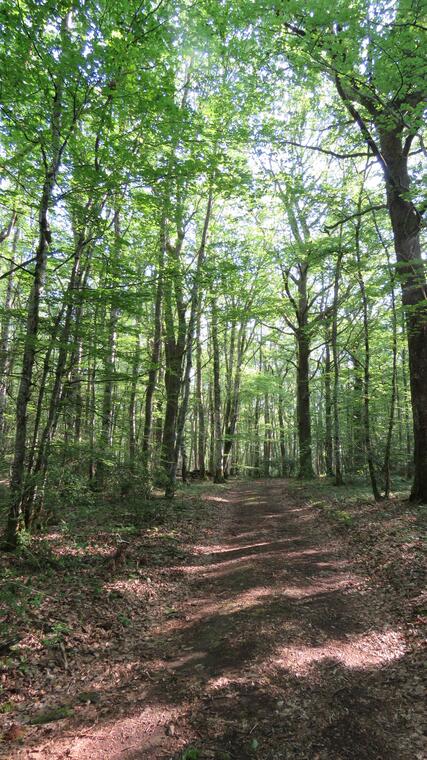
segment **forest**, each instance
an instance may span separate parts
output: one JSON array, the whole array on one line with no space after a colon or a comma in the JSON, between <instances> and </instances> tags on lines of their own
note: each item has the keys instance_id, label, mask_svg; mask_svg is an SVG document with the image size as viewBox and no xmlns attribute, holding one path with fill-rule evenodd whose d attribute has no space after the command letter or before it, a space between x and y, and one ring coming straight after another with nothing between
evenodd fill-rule
<instances>
[{"instance_id":1,"label":"forest","mask_svg":"<svg viewBox=\"0 0 427 760\"><path fill-rule=\"evenodd\" d=\"M0 529L7 612L0 625L9 657L17 654L8 590L50 567L46 588L55 589L55 541L76 540L84 530L110 531L105 550L116 571L138 563L134 543L176 517L197 543L206 517L210 530L228 520L220 501L270 496L276 507L283 493L337 513L349 528L355 503L358 519L406 519L414 532L427 501L427 282L425 268L427 49L426 0L297 0L5 0L0 11ZM245 745L206 757L353 758L352 749L289 750L277 755L270 746L259 754L255 728ZM420 758L414 745L396 750L359 747L357 758ZM65 627L52 643L68 676ZM167 745L166 754L86 753L90 757L176 757ZM202 749L181 744L182 759L205 757ZM63 757L50 747L42 757Z\"/></svg>"}]
</instances>

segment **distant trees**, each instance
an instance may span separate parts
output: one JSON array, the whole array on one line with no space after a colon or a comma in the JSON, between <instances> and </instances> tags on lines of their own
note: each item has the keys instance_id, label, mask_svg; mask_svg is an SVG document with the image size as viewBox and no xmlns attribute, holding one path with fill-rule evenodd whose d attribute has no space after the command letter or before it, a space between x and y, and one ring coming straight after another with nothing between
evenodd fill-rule
<instances>
[{"instance_id":1,"label":"distant trees","mask_svg":"<svg viewBox=\"0 0 427 760\"><path fill-rule=\"evenodd\" d=\"M48 3L7 4L1 20L2 47L0 229L0 431L3 476L10 481L5 546L12 548L51 513L58 516L78 500L112 496L144 502L154 487L173 497L179 479L213 477L218 483L234 474L257 477L328 475L338 484L352 477L369 477L375 499L389 494L396 479L414 474L412 499L427 500L427 301L421 245L424 198L418 178L426 171L422 121L426 86L422 55L425 30L417 4L400 1L387 11L379 1L368 5L288 3L261 15L253 3L242 3L225 19L222 3L181 4L82 4L64 12Z\"/></svg>"}]
</instances>

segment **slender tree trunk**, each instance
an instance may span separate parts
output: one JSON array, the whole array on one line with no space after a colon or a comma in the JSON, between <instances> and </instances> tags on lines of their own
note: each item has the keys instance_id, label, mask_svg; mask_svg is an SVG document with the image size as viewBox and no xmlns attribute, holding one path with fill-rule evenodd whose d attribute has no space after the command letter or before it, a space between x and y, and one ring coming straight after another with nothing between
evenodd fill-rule
<instances>
[{"instance_id":1,"label":"slender tree trunk","mask_svg":"<svg viewBox=\"0 0 427 760\"><path fill-rule=\"evenodd\" d=\"M198 423L198 444L197 448L198 458L196 466L199 471L199 478L204 479L206 475L205 454L206 439L205 424L205 417L202 392L202 359L200 319L201 319L200 308L197 319L196 338L196 407Z\"/></svg>"},{"instance_id":2,"label":"slender tree trunk","mask_svg":"<svg viewBox=\"0 0 427 760\"><path fill-rule=\"evenodd\" d=\"M53 386L50 397L47 418L37 448L37 454L33 467L33 461L41 409L41 396L39 400L34 436L33 451L27 468L30 481L25 487L22 506L24 514L25 528L30 529L33 521L35 501L38 493L42 496L44 485L44 476L47 468L50 446L56 428L63 389L63 381L67 371L67 359L70 349L70 343L75 305L75 294L79 293L82 275L81 264L81 258L85 242L84 234L81 234L77 240L72 272L67 290L67 295L64 306L64 321L60 334L60 343L56 365ZM41 504L36 512L40 513ZM46 366L49 367L49 358Z\"/></svg>"},{"instance_id":3,"label":"slender tree trunk","mask_svg":"<svg viewBox=\"0 0 427 760\"><path fill-rule=\"evenodd\" d=\"M51 239L51 233L49 227L49 211L53 198L53 193L66 143L61 137L63 110L64 69L60 66L60 72L54 84L54 92L50 117L50 158L46 164L46 148L42 157L46 168L38 212L38 241L36 251L32 286L27 309L26 335L23 353L21 375L16 404L16 431L10 490L11 500L5 536L6 547L13 549L17 544L22 512L22 501L25 477L25 463L27 444L28 410L31 394L40 318L40 306L43 290L47 260ZM70 14L68 12L61 21L61 58L64 52L69 33ZM73 127L77 118L75 114L72 125Z\"/></svg>"},{"instance_id":4,"label":"slender tree trunk","mask_svg":"<svg viewBox=\"0 0 427 760\"><path fill-rule=\"evenodd\" d=\"M16 547L22 511L22 500L24 484L28 418L28 406L30 401L40 319L40 304L43 290L48 252L51 240L48 218L48 214L61 158L62 81L58 81L56 85L51 120L52 146L52 159L46 174L41 195L38 217L39 237L35 257L35 266L33 276L33 282L29 299L27 312L26 335L23 354L21 375L16 404L16 431L10 490L11 494L11 502L6 530L6 546L12 548Z\"/></svg>"},{"instance_id":5,"label":"slender tree trunk","mask_svg":"<svg viewBox=\"0 0 427 760\"><path fill-rule=\"evenodd\" d=\"M284 418L283 409L283 399L280 394L278 402L279 435L280 452L281 470L281 477L287 477L286 455L285 432Z\"/></svg>"},{"instance_id":6,"label":"slender tree trunk","mask_svg":"<svg viewBox=\"0 0 427 760\"><path fill-rule=\"evenodd\" d=\"M312 461L312 446L311 423L309 377L309 364L310 350L309 341L306 330L306 326L302 326L298 330L296 335L297 339L298 362L297 369L297 409L298 431L299 455L299 468L298 477L302 479L314 477Z\"/></svg>"},{"instance_id":7,"label":"slender tree trunk","mask_svg":"<svg viewBox=\"0 0 427 760\"><path fill-rule=\"evenodd\" d=\"M82 440L82 426L83 406L82 373L82 360L83 346L82 339L79 335L77 339L76 354L76 364L73 370L72 378L74 403L74 444L80 444Z\"/></svg>"},{"instance_id":8,"label":"slender tree trunk","mask_svg":"<svg viewBox=\"0 0 427 760\"><path fill-rule=\"evenodd\" d=\"M333 364L333 387L332 394L333 416L333 447L335 471L335 485L339 486L343 485L343 479L341 457L340 425L338 400L339 396L339 384L340 380L339 375L340 370L339 366L338 343L338 300L342 258L341 250L338 255L335 272L332 319L331 341Z\"/></svg>"},{"instance_id":9,"label":"slender tree trunk","mask_svg":"<svg viewBox=\"0 0 427 760\"><path fill-rule=\"evenodd\" d=\"M272 439L272 432L270 410L270 399L268 394L265 394L264 399L264 424L265 428L264 433L264 443L263 460L264 478L270 478Z\"/></svg>"},{"instance_id":10,"label":"slender tree trunk","mask_svg":"<svg viewBox=\"0 0 427 760\"><path fill-rule=\"evenodd\" d=\"M7 391L8 379L11 366L10 339L11 319L10 310L12 306L13 291L14 285L14 272L12 269L8 275L4 303L4 319L2 323L0 338L0 448L2 448L4 429L4 420L7 403ZM20 233L18 228L15 228L12 247L12 258L15 260Z\"/></svg>"},{"instance_id":11,"label":"slender tree trunk","mask_svg":"<svg viewBox=\"0 0 427 760\"><path fill-rule=\"evenodd\" d=\"M397 396L397 369L398 347L397 322L397 317L395 287L395 273L391 264L388 248L383 239L380 231L375 221L377 233L381 241L387 257L387 264L389 273L391 290L392 320L392 375L390 401L389 417L383 467L384 475L384 497L389 498L391 486L391 453Z\"/></svg>"},{"instance_id":12,"label":"slender tree trunk","mask_svg":"<svg viewBox=\"0 0 427 760\"><path fill-rule=\"evenodd\" d=\"M214 408L213 389L211 381L209 384L209 423L210 427L209 456L209 473L213 478L215 459L215 419Z\"/></svg>"},{"instance_id":13,"label":"slender tree trunk","mask_svg":"<svg viewBox=\"0 0 427 760\"><path fill-rule=\"evenodd\" d=\"M381 500L381 495L378 488L375 470L371 436L370 403L370 345L368 301L362 271L360 251L360 216L356 228L355 244L357 267L357 273L362 305L364 342L363 388L364 414L364 426L365 446L368 468L372 490L375 501ZM361 195L359 198L359 212L361 204Z\"/></svg>"},{"instance_id":14,"label":"slender tree trunk","mask_svg":"<svg viewBox=\"0 0 427 760\"><path fill-rule=\"evenodd\" d=\"M154 331L152 348L146 388L144 424L142 439L141 452L144 465L147 469L147 474L150 467L150 441L153 419L153 401L156 385L161 352L162 330L163 275L166 244L165 218L163 217L161 221L160 244L159 260L157 270L157 282L154 313Z\"/></svg>"},{"instance_id":15,"label":"slender tree trunk","mask_svg":"<svg viewBox=\"0 0 427 760\"><path fill-rule=\"evenodd\" d=\"M297 316L298 324L295 334L297 345L297 411L299 458L299 468L298 477L302 479L314 477L312 458L312 443L310 397L309 376L310 342L308 327L308 309L307 286L308 264L305 260L299 267L300 272L298 282L298 305Z\"/></svg>"},{"instance_id":16,"label":"slender tree trunk","mask_svg":"<svg viewBox=\"0 0 427 760\"><path fill-rule=\"evenodd\" d=\"M330 351L329 336L327 336L325 346L324 382L325 402L325 463L326 475L332 478L334 474L333 467L333 418L332 403L331 380L332 372Z\"/></svg>"},{"instance_id":17,"label":"slender tree trunk","mask_svg":"<svg viewBox=\"0 0 427 760\"><path fill-rule=\"evenodd\" d=\"M165 494L167 498L173 498L175 491L176 448L176 428L177 422L187 334L186 309L182 287L180 267L180 254L184 238L184 231L180 230L175 246L168 246L170 257L170 267L167 273L164 291L164 315L165 379L166 402L162 441L162 466L166 477ZM173 298L174 298L178 321L176 333L175 328Z\"/></svg>"},{"instance_id":18,"label":"slender tree trunk","mask_svg":"<svg viewBox=\"0 0 427 760\"><path fill-rule=\"evenodd\" d=\"M408 479L412 478L414 473L414 463L412 443L412 433L410 419L409 399L408 380L407 351L403 348L402 355L402 379L403 391L404 413L405 422L406 444L406 459L405 474ZM406 327L404 323L404 331Z\"/></svg>"},{"instance_id":19,"label":"slender tree trunk","mask_svg":"<svg viewBox=\"0 0 427 760\"><path fill-rule=\"evenodd\" d=\"M224 482L223 463L222 426L221 419L221 398L220 375L220 364L218 334L218 325L217 306L215 298L211 299L211 307L212 317L211 321L212 343L213 371L213 400L214 422L214 461L213 476L215 484Z\"/></svg>"},{"instance_id":20,"label":"slender tree trunk","mask_svg":"<svg viewBox=\"0 0 427 760\"><path fill-rule=\"evenodd\" d=\"M137 431L136 420L136 405L138 382L140 362L141 352L141 338L139 334L137 336L132 365L132 373L131 386L129 398L128 414L129 420L129 460L131 471L135 468L136 452Z\"/></svg>"},{"instance_id":21,"label":"slender tree trunk","mask_svg":"<svg viewBox=\"0 0 427 760\"><path fill-rule=\"evenodd\" d=\"M200 244L197 255L196 267L190 302L190 311L187 328L186 343L185 370L182 385L182 400L177 419L175 450L175 454L174 461L170 469L170 490L173 491L175 487L176 469L179 451L181 450L184 433L184 429L188 408L192 367L193 347L194 335L196 327L197 315L199 311L199 293L200 279L205 256L208 232L212 209L213 199L212 189L210 188Z\"/></svg>"},{"instance_id":22,"label":"slender tree trunk","mask_svg":"<svg viewBox=\"0 0 427 760\"><path fill-rule=\"evenodd\" d=\"M96 467L95 488L100 491L104 488L106 471L105 459L112 447L114 412L114 377L116 354L117 332L117 327L119 316L119 308L115 305L111 303L107 325L107 346L104 361L104 382L101 419L101 429L99 439L99 454L97 458ZM121 236L119 211L117 209L114 214L114 226L115 246L119 249Z\"/></svg>"},{"instance_id":23,"label":"slender tree trunk","mask_svg":"<svg viewBox=\"0 0 427 760\"><path fill-rule=\"evenodd\" d=\"M260 477L260 450L259 429L260 407L260 401L257 395L255 403L254 417L253 434L253 454L252 459L253 477L258 478Z\"/></svg>"},{"instance_id":24,"label":"slender tree trunk","mask_svg":"<svg viewBox=\"0 0 427 760\"><path fill-rule=\"evenodd\" d=\"M236 363L234 373L234 379L231 377L230 402L228 420L225 426L224 449L224 460L223 464L224 472L224 476L227 478L230 470L230 457L236 432L239 414L240 388L241 383L242 365L246 342L246 323L242 322L239 329L239 333L237 339L237 352Z\"/></svg>"}]
</instances>

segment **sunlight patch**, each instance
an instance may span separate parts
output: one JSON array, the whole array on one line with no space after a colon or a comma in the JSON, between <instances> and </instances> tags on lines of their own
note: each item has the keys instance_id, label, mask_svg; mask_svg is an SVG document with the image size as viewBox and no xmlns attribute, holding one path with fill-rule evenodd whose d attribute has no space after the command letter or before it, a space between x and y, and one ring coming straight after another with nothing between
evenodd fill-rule
<instances>
[{"instance_id":1,"label":"sunlight patch","mask_svg":"<svg viewBox=\"0 0 427 760\"><path fill-rule=\"evenodd\" d=\"M296 675L306 675L312 666L325 660L333 660L350 669L367 669L375 666L379 667L402 656L405 652L405 643L402 634L397 631L384 631L349 637L345 640L333 639L316 646L289 646L281 648L279 657L274 659L274 663L280 667L290 671Z\"/></svg>"}]
</instances>

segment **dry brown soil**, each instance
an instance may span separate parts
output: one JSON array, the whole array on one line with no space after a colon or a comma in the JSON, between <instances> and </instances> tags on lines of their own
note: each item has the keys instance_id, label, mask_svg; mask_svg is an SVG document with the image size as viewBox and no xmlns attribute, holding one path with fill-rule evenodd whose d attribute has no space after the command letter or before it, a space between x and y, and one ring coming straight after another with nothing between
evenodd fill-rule
<instances>
[{"instance_id":1,"label":"dry brown soil","mask_svg":"<svg viewBox=\"0 0 427 760\"><path fill-rule=\"evenodd\" d=\"M264 481L234 485L206 495L204 508L210 517L196 537L188 538L184 556L163 569L173 581L162 601L162 615L152 617L142 629L123 628L123 666L119 681L101 689L94 676L94 687L99 689L99 702L88 703L79 717L30 729L21 747L5 746L6 756L16 758L71 758L78 760L165 760L169 758L236 760L411 760L424 757L417 730L420 693L411 694L407 687L409 653L402 630L391 617L380 589L375 589L350 554L346 540L329 529L316 510L288 491L285 481Z\"/></svg>"}]
</instances>

